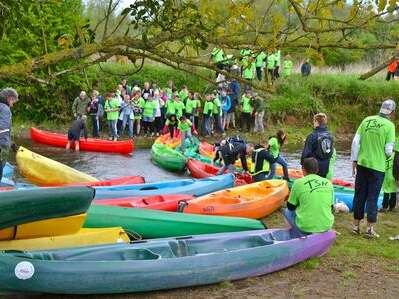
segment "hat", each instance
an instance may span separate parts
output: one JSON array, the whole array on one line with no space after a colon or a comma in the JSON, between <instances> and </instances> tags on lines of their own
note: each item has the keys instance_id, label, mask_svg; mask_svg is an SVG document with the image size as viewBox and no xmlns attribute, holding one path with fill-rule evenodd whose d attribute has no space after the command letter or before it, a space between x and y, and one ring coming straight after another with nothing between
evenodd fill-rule
<instances>
[{"instance_id":1,"label":"hat","mask_svg":"<svg viewBox=\"0 0 399 299\"><path fill-rule=\"evenodd\" d=\"M383 102L380 109L380 113L386 115L388 115L392 113L396 108L396 104L392 99L388 99Z\"/></svg>"}]
</instances>

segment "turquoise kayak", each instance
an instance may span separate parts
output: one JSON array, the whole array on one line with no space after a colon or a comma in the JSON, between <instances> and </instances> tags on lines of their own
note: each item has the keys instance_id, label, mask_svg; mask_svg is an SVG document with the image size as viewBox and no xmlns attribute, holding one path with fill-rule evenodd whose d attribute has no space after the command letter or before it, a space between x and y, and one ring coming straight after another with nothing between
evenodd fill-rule
<instances>
[{"instance_id":1,"label":"turquoise kayak","mask_svg":"<svg viewBox=\"0 0 399 299\"><path fill-rule=\"evenodd\" d=\"M119 186L114 186L94 187L96 190L95 199L105 199L138 196L166 195L169 194L185 194L199 196L224 189L233 187L235 180L233 174L226 174L224 175L201 179L189 179L165 181L153 183Z\"/></svg>"}]
</instances>

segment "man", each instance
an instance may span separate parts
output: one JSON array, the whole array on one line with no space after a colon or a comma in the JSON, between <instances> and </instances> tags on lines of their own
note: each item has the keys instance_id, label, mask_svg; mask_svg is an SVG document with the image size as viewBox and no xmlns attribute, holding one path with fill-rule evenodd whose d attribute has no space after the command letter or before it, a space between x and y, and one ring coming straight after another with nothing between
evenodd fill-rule
<instances>
[{"instance_id":1,"label":"man","mask_svg":"<svg viewBox=\"0 0 399 299\"><path fill-rule=\"evenodd\" d=\"M261 81L262 81L262 73L265 66L265 62L267 57L266 53L263 51L261 51L257 53L255 57L256 75L258 80Z\"/></svg>"},{"instance_id":2,"label":"man","mask_svg":"<svg viewBox=\"0 0 399 299\"><path fill-rule=\"evenodd\" d=\"M333 138L331 134L327 128L327 118L326 114L322 113L317 113L313 119L314 131L307 137L301 158L301 164L303 164L304 159L311 157L317 159L319 168L318 175L325 178L329 171L330 161L334 151L333 144Z\"/></svg>"},{"instance_id":3,"label":"man","mask_svg":"<svg viewBox=\"0 0 399 299\"><path fill-rule=\"evenodd\" d=\"M308 60L307 58L301 66L301 71L302 77L307 78L311 73L311 66L309 62L309 58Z\"/></svg>"},{"instance_id":4,"label":"man","mask_svg":"<svg viewBox=\"0 0 399 299\"><path fill-rule=\"evenodd\" d=\"M9 153L10 149L16 150L16 145L11 143L11 138L12 116L11 109L18 100L18 94L15 89L11 88L6 88L0 91L0 182L3 175L3 170L7 160Z\"/></svg>"},{"instance_id":5,"label":"man","mask_svg":"<svg viewBox=\"0 0 399 299\"><path fill-rule=\"evenodd\" d=\"M395 141L395 126L390 119L393 117L396 107L396 103L390 99L383 102L378 115L370 116L365 118L360 125L352 142L351 160L353 161L353 176L355 176L355 191L353 203L354 218L353 229L353 233L359 235L360 233L360 223L364 216L365 206L367 209L367 229L365 237L370 238L380 237L374 230L374 226L377 220L377 203L383 182L386 168L386 159L392 155Z\"/></svg>"},{"instance_id":6,"label":"man","mask_svg":"<svg viewBox=\"0 0 399 299\"><path fill-rule=\"evenodd\" d=\"M262 181L267 179L270 167L270 164L274 162L274 158L269 152L267 149L267 146L259 145L255 145L251 155L252 160L251 171L251 175L253 179L254 182L257 182Z\"/></svg>"},{"instance_id":7,"label":"man","mask_svg":"<svg viewBox=\"0 0 399 299\"><path fill-rule=\"evenodd\" d=\"M219 155L222 159L224 165L220 169L217 174L218 175L223 174L227 169L229 173L230 172L236 172L235 164L236 160L240 158L242 166L244 172L248 172L247 159L247 154L250 150L250 148L243 139L238 136L235 136L221 141L220 146L217 151L219 152L215 157L216 160Z\"/></svg>"},{"instance_id":8,"label":"man","mask_svg":"<svg viewBox=\"0 0 399 299\"><path fill-rule=\"evenodd\" d=\"M82 116L87 114L87 108L90 102L90 99L86 96L86 92L85 91L81 91L79 97L75 98L75 99L72 105L72 111L75 118L76 119L80 118Z\"/></svg>"},{"instance_id":9,"label":"man","mask_svg":"<svg viewBox=\"0 0 399 299\"><path fill-rule=\"evenodd\" d=\"M284 212L284 216L291 227L291 233L293 237L300 237L312 233L324 232L330 230L334 221L333 211L334 197L334 191L332 183L328 180L317 175L318 171L318 163L316 159L312 158L305 158L302 167L304 177L295 181L292 187L290 195L287 204L287 208Z\"/></svg>"},{"instance_id":10,"label":"man","mask_svg":"<svg viewBox=\"0 0 399 299\"><path fill-rule=\"evenodd\" d=\"M74 145L75 151L79 151L80 149L80 138L82 131L85 139L87 142L88 135L88 131L86 123L87 119L87 118L84 114L82 117L78 119L73 121L68 131L68 141L66 147L68 151L71 147L71 145Z\"/></svg>"}]
</instances>

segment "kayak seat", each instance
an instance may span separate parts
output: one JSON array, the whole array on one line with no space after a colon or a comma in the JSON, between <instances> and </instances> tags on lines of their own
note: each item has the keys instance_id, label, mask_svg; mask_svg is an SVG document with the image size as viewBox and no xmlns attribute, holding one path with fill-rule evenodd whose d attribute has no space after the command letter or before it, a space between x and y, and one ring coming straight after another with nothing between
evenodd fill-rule
<instances>
[{"instance_id":1,"label":"kayak seat","mask_svg":"<svg viewBox=\"0 0 399 299\"><path fill-rule=\"evenodd\" d=\"M270 238L271 239L277 241L287 241L292 239L290 232L287 228L286 230L277 230L268 234Z\"/></svg>"},{"instance_id":2,"label":"kayak seat","mask_svg":"<svg viewBox=\"0 0 399 299\"><path fill-rule=\"evenodd\" d=\"M169 246L173 253L175 257L182 257L191 255L189 252L188 247L186 241L181 240L177 240L175 241L169 241Z\"/></svg>"}]
</instances>

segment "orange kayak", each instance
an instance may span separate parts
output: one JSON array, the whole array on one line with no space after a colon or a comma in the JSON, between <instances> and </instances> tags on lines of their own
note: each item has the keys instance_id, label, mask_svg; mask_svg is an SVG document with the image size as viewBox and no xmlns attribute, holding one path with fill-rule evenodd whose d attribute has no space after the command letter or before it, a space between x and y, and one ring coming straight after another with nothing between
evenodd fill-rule
<instances>
[{"instance_id":1,"label":"orange kayak","mask_svg":"<svg viewBox=\"0 0 399 299\"><path fill-rule=\"evenodd\" d=\"M196 198L189 201L183 209L184 213L204 214L209 215L244 217L248 218L259 219L269 215L280 207L288 197L289 191L287 182L283 180L269 180L227 189Z\"/></svg>"},{"instance_id":2,"label":"orange kayak","mask_svg":"<svg viewBox=\"0 0 399 299\"><path fill-rule=\"evenodd\" d=\"M171 137L170 139L170 133L159 136L155 141L155 143L161 143L166 145L172 148L176 148L181 143L180 136L181 135L176 136L172 139Z\"/></svg>"}]
</instances>

